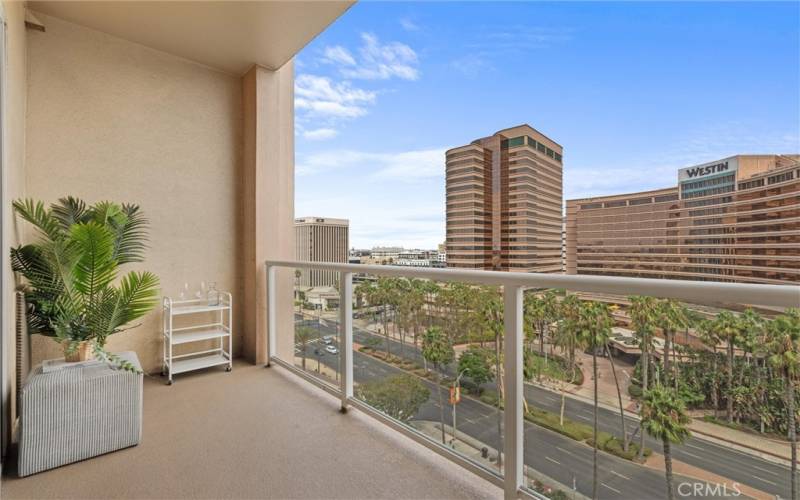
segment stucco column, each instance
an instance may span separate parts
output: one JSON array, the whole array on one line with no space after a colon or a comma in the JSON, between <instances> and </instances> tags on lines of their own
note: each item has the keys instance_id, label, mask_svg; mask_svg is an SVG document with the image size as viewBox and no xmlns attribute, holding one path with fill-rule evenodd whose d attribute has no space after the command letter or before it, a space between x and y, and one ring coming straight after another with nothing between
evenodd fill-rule
<instances>
[{"instance_id":1,"label":"stucco column","mask_svg":"<svg viewBox=\"0 0 800 500\"><path fill-rule=\"evenodd\" d=\"M294 80L293 61L274 71L254 65L243 77L243 149L241 202L242 210L241 263L244 288L241 328L243 333L242 355L252 363L265 363L267 355L267 317L264 260L269 259L294 259L294 114L293 91ZM293 307L293 270L283 269L278 272L277 292L278 328L276 352L281 358L290 361L293 354Z\"/></svg>"}]
</instances>

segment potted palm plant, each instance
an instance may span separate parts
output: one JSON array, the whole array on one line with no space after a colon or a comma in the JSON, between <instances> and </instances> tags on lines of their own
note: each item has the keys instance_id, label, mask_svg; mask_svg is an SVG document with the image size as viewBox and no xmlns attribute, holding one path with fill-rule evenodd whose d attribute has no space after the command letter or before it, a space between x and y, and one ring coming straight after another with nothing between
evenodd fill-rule
<instances>
[{"instance_id":1,"label":"potted palm plant","mask_svg":"<svg viewBox=\"0 0 800 500\"><path fill-rule=\"evenodd\" d=\"M38 241L11 249L12 269L26 279L23 288L26 298L29 333L51 337L63 346L66 361L81 361L93 357L111 362L127 369L132 369L131 365L105 350L106 339L111 335L133 327L131 323L151 311L158 304L159 282L154 273L131 271L119 277L119 266L143 261L147 238L147 221L137 205L102 201L90 206L78 198L69 197L60 199L48 208L41 202L18 200L13 203L14 210L21 218L34 226L38 234Z\"/></svg>"}]
</instances>

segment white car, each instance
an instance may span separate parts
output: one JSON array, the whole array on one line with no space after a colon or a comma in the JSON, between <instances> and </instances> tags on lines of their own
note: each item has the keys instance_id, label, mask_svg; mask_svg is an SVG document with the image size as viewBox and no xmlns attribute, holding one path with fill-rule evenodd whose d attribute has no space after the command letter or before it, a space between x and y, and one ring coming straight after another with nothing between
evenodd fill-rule
<instances>
[{"instance_id":1,"label":"white car","mask_svg":"<svg viewBox=\"0 0 800 500\"><path fill-rule=\"evenodd\" d=\"M328 345L325 347L325 351L334 355L339 353L338 348L332 345Z\"/></svg>"},{"instance_id":2,"label":"white car","mask_svg":"<svg viewBox=\"0 0 800 500\"><path fill-rule=\"evenodd\" d=\"M330 335L322 337L322 341L325 345L329 345L332 344L333 340L332 336L328 336Z\"/></svg>"}]
</instances>

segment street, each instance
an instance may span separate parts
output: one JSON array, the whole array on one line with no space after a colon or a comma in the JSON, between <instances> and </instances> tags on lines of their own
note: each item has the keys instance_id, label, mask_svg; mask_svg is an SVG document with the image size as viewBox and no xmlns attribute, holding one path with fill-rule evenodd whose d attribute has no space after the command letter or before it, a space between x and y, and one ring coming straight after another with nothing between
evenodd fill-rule
<instances>
[{"instance_id":1,"label":"street","mask_svg":"<svg viewBox=\"0 0 800 500\"><path fill-rule=\"evenodd\" d=\"M683 462L774 495L789 497L789 468L711 442L694 436L682 445L673 445L673 458ZM525 439L525 464L568 486L575 481L578 491L591 496L592 448L566 437L526 422ZM658 498L664 495L664 474L602 452L599 455L600 485L606 496L630 498ZM496 409L469 398L463 398L457 409L458 429L492 447L499 446ZM359 352L354 352L354 379L360 383L402 371ZM528 404L555 413L560 412L560 393L526 383L525 396ZM565 416L575 421L591 425L593 410L591 403L566 397ZM620 435L620 413L600 407L598 411L598 430ZM438 399L435 395L436 385L426 382L432 392L432 396L415 418L439 422ZM385 348L385 338L363 329L353 327L354 342L363 344L371 337L381 340L381 348ZM422 364L421 352L409 343L403 349L404 357ZM319 326L321 335L338 336L336 322L324 321ZM338 355L326 354L321 357L321 363L338 370ZM647 437L645 443L656 452L661 453L661 444ZM390 351L397 356L401 351L400 343L390 338ZM313 343L309 348L309 370L316 365ZM638 421L630 416L626 418L629 433L637 427ZM445 422L452 422L451 405L445 403ZM301 320L297 320L316 328L316 320Z\"/></svg>"}]
</instances>

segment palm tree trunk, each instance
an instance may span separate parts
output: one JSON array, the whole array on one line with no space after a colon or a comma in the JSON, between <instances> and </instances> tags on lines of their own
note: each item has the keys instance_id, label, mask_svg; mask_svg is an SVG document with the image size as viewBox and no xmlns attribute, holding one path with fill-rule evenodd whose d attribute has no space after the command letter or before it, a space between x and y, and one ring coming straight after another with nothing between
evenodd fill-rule
<instances>
[{"instance_id":1,"label":"palm tree trunk","mask_svg":"<svg viewBox=\"0 0 800 500\"><path fill-rule=\"evenodd\" d=\"M663 445L665 465L665 470L667 486L667 500L674 500L673 483L672 456L671 458L671 446L669 440L663 440Z\"/></svg>"},{"instance_id":2,"label":"palm tree trunk","mask_svg":"<svg viewBox=\"0 0 800 500\"><path fill-rule=\"evenodd\" d=\"M733 419L733 375L734 353L734 348L732 340L728 339L728 343L727 384L727 392L728 390L726 405L726 416L728 423L732 423Z\"/></svg>"},{"instance_id":3,"label":"palm tree trunk","mask_svg":"<svg viewBox=\"0 0 800 500\"><path fill-rule=\"evenodd\" d=\"M439 402L440 414L440 423L441 427L442 443L446 445L446 439L444 423L444 407L442 395L441 378L441 373L438 368L438 366L435 367L437 374L437 390Z\"/></svg>"},{"instance_id":4,"label":"palm tree trunk","mask_svg":"<svg viewBox=\"0 0 800 500\"><path fill-rule=\"evenodd\" d=\"M647 345L644 341L642 344L642 398L648 389L649 375L649 354ZM640 440L638 454L638 459L642 461L645 445L645 434L644 430L640 430Z\"/></svg>"},{"instance_id":5,"label":"palm tree trunk","mask_svg":"<svg viewBox=\"0 0 800 500\"><path fill-rule=\"evenodd\" d=\"M665 341L663 351L663 370L664 372L663 377L664 381L663 385L668 386L669 384L670 357L670 348L671 340L669 331L664 331Z\"/></svg>"},{"instance_id":6,"label":"palm tree trunk","mask_svg":"<svg viewBox=\"0 0 800 500\"><path fill-rule=\"evenodd\" d=\"M597 440L598 436L598 382L597 378L598 374L597 370L596 347L593 342L592 345L593 382L594 380L593 389L593 410L594 408L593 417L593 480L592 499L598 499L598 465L597 461L598 453L598 444Z\"/></svg>"},{"instance_id":7,"label":"palm tree trunk","mask_svg":"<svg viewBox=\"0 0 800 500\"><path fill-rule=\"evenodd\" d=\"M795 395L794 384L787 368L786 371L787 399L787 409L788 417L787 421L788 427L788 436L791 446L791 496L792 500L797 500L797 442L796 429L795 406Z\"/></svg>"},{"instance_id":8,"label":"palm tree trunk","mask_svg":"<svg viewBox=\"0 0 800 500\"><path fill-rule=\"evenodd\" d=\"M628 450L628 437L625 420L623 402L622 402L620 386L617 376L612 354L607 344L605 348L610 361L612 372L616 387L620 412L621 425L621 429L623 440L623 449L626 453Z\"/></svg>"}]
</instances>

